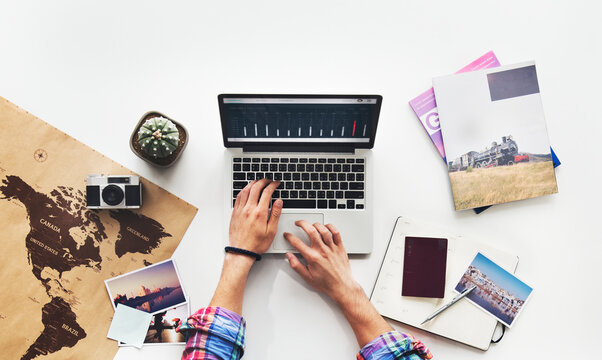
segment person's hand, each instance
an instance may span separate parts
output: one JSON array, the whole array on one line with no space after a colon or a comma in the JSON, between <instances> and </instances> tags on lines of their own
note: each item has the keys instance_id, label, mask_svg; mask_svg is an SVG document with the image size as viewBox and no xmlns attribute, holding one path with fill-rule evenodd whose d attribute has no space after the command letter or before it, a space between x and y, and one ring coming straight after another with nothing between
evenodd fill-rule
<instances>
[{"instance_id":1,"label":"person's hand","mask_svg":"<svg viewBox=\"0 0 602 360\"><path fill-rule=\"evenodd\" d=\"M351 294L362 290L358 283L353 278L347 254L339 232L332 224L324 225L317 223L311 225L305 220L295 222L308 234L312 246L308 246L301 240L288 232L283 235L306 261L306 266L293 254L288 252L286 256L292 269L296 271L308 284L318 291L324 293L339 304Z\"/></svg>"},{"instance_id":2,"label":"person's hand","mask_svg":"<svg viewBox=\"0 0 602 360\"><path fill-rule=\"evenodd\" d=\"M278 222L282 209L282 200L276 200L272 206L271 215L269 208L271 197L279 182L272 182L266 178L261 180L250 182L238 195L235 202L229 229L229 242L231 246L251 251L260 254L265 253L273 241L276 233Z\"/></svg>"}]
</instances>

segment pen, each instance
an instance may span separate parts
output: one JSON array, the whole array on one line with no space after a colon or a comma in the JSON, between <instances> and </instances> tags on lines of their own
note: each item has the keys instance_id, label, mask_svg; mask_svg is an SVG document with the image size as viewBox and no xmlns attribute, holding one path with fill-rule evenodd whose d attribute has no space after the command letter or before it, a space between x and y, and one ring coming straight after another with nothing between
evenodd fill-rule
<instances>
[{"instance_id":1,"label":"pen","mask_svg":"<svg viewBox=\"0 0 602 360\"><path fill-rule=\"evenodd\" d=\"M438 315L450 307L461 299L467 295L476 288L476 285L470 288L467 288L461 293L448 303L436 311L426 319L419 325L421 325L431 320Z\"/></svg>"}]
</instances>

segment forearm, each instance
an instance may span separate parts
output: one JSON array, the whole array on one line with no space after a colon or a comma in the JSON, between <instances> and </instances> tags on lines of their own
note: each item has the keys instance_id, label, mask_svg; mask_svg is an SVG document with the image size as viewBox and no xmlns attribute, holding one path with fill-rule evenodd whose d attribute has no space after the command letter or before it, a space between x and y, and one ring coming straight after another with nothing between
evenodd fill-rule
<instances>
[{"instance_id":1,"label":"forearm","mask_svg":"<svg viewBox=\"0 0 602 360\"><path fill-rule=\"evenodd\" d=\"M335 300L341 309L343 313L353 330L360 348L362 348L367 344L382 334L393 330L390 326L375 309L359 285L339 299Z\"/></svg>"},{"instance_id":2,"label":"forearm","mask_svg":"<svg viewBox=\"0 0 602 360\"><path fill-rule=\"evenodd\" d=\"M209 306L214 307L222 307L230 310L238 314L242 314L242 305L245 286L249 272L255 260L247 256L238 254L226 253L220 280L214 294Z\"/></svg>"}]
</instances>

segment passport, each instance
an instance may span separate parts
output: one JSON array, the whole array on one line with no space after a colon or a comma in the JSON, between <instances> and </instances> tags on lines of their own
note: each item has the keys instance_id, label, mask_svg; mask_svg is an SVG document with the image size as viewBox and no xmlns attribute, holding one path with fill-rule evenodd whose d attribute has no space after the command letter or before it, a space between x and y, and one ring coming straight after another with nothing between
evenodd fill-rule
<instances>
[{"instance_id":1,"label":"passport","mask_svg":"<svg viewBox=\"0 0 602 360\"><path fill-rule=\"evenodd\" d=\"M445 289L446 265L448 240L444 238L413 237L407 236L405 239L405 249L403 267L402 290L402 296L426 297L431 298L444 298Z\"/></svg>"}]
</instances>

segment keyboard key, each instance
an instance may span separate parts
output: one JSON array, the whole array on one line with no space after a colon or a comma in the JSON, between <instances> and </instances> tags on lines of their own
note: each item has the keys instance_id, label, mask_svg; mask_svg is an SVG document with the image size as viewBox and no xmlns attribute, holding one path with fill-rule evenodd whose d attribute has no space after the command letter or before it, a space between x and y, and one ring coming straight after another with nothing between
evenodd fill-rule
<instances>
[{"instance_id":1,"label":"keyboard key","mask_svg":"<svg viewBox=\"0 0 602 360\"><path fill-rule=\"evenodd\" d=\"M284 184L285 183L281 182L280 183L277 187L277 189L281 190L284 189Z\"/></svg>"},{"instance_id":2,"label":"keyboard key","mask_svg":"<svg viewBox=\"0 0 602 360\"><path fill-rule=\"evenodd\" d=\"M332 164L326 164L324 167L324 171L327 172L331 172L333 171L333 167Z\"/></svg>"},{"instance_id":3,"label":"keyboard key","mask_svg":"<svg viewBox=\"0 0 602 360\"><path fill-rule=\"evenodd\" d=\"M237 172L233 173L233 180L245 180L245 173L242 173Z\"/></svg>"},{"instance_id":4,"label":"keyboard key","mask_svg":"<svg viewBox=\"0 0 602 360\"><path fill-rule=\"evenodd\" d=\"M290 181L292 178L292 177L291 173L284 173L283 176L284 180Z\"/></svg>"},{"instance_id":5,"label":"keyboard key","mask_svg":"<svg viewBox=\"0 0 602 360\"><path fill-rule=\"evenodd\" d=\"M328 174L326 173L320 173L320 181L327 181L328 179Z\"/></svg>"},{"instance_id":6,"label":"keyboard key","mask_svg":"<svg viewBox=\"0 0 602 360\"><path fill-rule=\"evenodd\" d=\"M233 171L241 171L241 164L233 164Z\"/></svg>"},{"instance_id":7,"label":"keyboard key","mask_svg":"<svg viewBox=\"0 0 602 360\"><path fill-rule=\"evenodd\" d=\"M278 163L279 162L279 158L271 158L271 162L274 163Z\"/></svg>"},{"instance_id":8,"label":"keyboard key","mask_svg":"<svg viewBox=\"0 0 602 360\"><path fill-rule=\"evenodd\" d=\"M264 163L269 163L270 161L270 159L268 158L263 158L260 160Z\"/></svg>"},{"instance_id":9,"label":"keyboard key","mask_svg":"<svg viewBox=\"0 0 602 360\"><path fill-rule=\"evenodd\" d=\"M321 189L321 183L319 182L314 182L313 184L313 188L314 190L318 190Z\"/></svg>"},{"instance_id":10,"label":"keyboard key","mask_svg":"<svg viewBox=\"0 0 602 360\"><path fill-rule=\"evenodd\" d=\"M307 191L303 190L301 191L299 191L299 198L303 199L306 198L307 198L308 194L307 195Z\"/></svg>"},{"instance_id":11,"label":"keyboard key","mask_svg":"<svg viewBox=\"0 0 602 360\"><path fill-rule=\"evenodd\" d=\"M240 190L233 190L233 197L236 198L240 192Z\"/></svg>"},{"instance_id":12,"label":"keyboard key","mask_svg":"<svg viewBox=\"0 0 602 360\"><path fill-rule=\"evenodd\" d=\"M289 161L289 159L287 158L281 158L280 161L282 163L288 163Z\"/></svg>"},{"instance_id":13,"label":"keyboard key","mask_svg":"<svg viewBox=\"0 0 602 360\"><path fill-rule=\"evenodd\" d=\"M324 165L320 164L317 164L315 167L315 171L317 172L321 172L324 171Z\"/></svg>"},{"instance_id":14,"label":"keyboard key","mask_svg":"<svg viewBox=\"0 0 602 360\"><path fill-rule=\"evenodd\" d=\"M321 164L326 163L326 159L324 158L319 158L318 161L318 163L323 163Z\"/></svg>"},{"instance_id":15,"label":"keyboard key","mask_svg":"<svg viewBox=\"0 0 602 360\"><path fill-rule=\"evenodd\" d=\"M348 199L363 199L364 197L364 192L362 191L345 191L345 198Z\"/></svg>"},{"instance_id":16,"label":"keyboard key","mask_svg":"<svg viewBox=\"0 0 602 360\"><path fill-rule=\"evenodd\" d=\"M298 164L297 167L296 171L300 172L304 172L305 170L305 165L303 164Z\"/></svg>"},{"instance_id":17,"label":"keyboard key","mask_svg":"<svg viewBox=\"0 0 602 360\"><path fill-rule=\"evenodd\" d=\"M364 205L362 204L357 204L356 207L356 209L364 209Z\"/></svg>"},{"instance_id":18,"label":"keyboard key","mask_svg":"<svg viewBox=\"0 0 602 360\"><path fill-rule=\"evenodd\" d=\"M280 192L279 190L275 190L273 193L272 197L278 199L276 198L280 198Z\"/></svg>"},{"instance_id":19,"label":"keyboard key","mask_svg":"<svg viewBox=\"0 0 602 360\"><path fill-rule=\"evenodd\" d=\"M241 161L241 158L233 158L233 162L238 163L242 162Z\"/></svg>"},{"instance_id":20,"label":"keyboard key","mask_svg":"<svg viewBox=\"0 0 602 360\"><path fill-rule=\"evenodd\" d=\"M364 165L352 165L352 171L355 172L364 172Z\"/></svg>"},{"instance_id":21,"label":"keyboard key","mask_svg":"<svg viewBox=\"0 0 602 360\"><path fill-rule=\"evenodd\" d=\"M340 183L340 190L348 190L348 183L344 182Z\"/></svg>"},{"instance_id":22,"label":"keyboard key","mask_svg":"<svg viewBox=\"0 0 602 360\"><path fill-rule=\"evenodd\" d=\"M233 184L233 189L242 189L249 183L246 181L234 181Z\"/></svg>"},{"instance_id":23,"label":"keyboard key","mask_svg":"<svg viewBox=\"0 0 602 360\"><path fill-rule=\"evenodd\" d=\"M346 159L346 162L349 163L354 163L355 161L355 159L351 158Z\"/></svg>"},{"instance_id":24,"label":"keyboard key","mask_svg":"<svg viewBox=\"0 0 602 360\"><path fill-rule=\"evenodd\" d=\"M317 159L315 158L310 158L309 161L309 163L316 163L317 161Z\"/></svg>"},{"instance_id":25,"label":"keyboard key","mask_svg":"<svg viewBox=\"0 0 602 360\"><path fill-rule=\"evenodd\" d=\"M344 164L343 167L343 172L350 172L351 170L351 165L347 164Z\"/></svg>"},{"instance_id":26,"label":"keyboard key","mask_svg":"<svg viewBox=\"0 0 602 360\"><path fill-rule=\"evenodd\" d=\"M258 163L262 160L259 158L253 158L252 161L254 163Z\"/></svg>"},{"instance_id":27,"label":"keyboard key","mask_svg":"<svg viewBox=\"0 0 602 360\"><path fill-rule=\"evenodd\" d=\"M343 199L344 197L344 192L342 191L336 191L335 194L336 199Z\"/></svg>"},{"instance_id":28,"label":"keyboard key","mask_svg":"<svg viewBox=\"0 0 602 360\"><path fill-rule=\"evenodd\" d=\"M337 205L337 201L335 200L329 200L328 203L329 205L329 209L335 209Z\"/></svg>"},{"instance_id":29,"label":"keyboard key","mask_svg":"<svg viewBox=\"0 0 602 360\"><path fill-rule=\"evenodd\" d=\"M347 200L347 208L350 209L354 209L355 207L355 201L353 200Z\"/></svg>"},{"instance_id":30,"label":"keyboard key","mask_svg":"<svg viewBox=\"0 0 602 360\"><path fill-rule=\"evenodd\" d=\"M293 199L299 198L298 197L298 191L294 190L291 190L290 193L290 198Z\"/></svg>"},{"instance_id":31,"label":"keyboard key","mask_svg":"<svg viewBox=\"0 0 602 360\"><path fill-rule=\"evenodd\" d=\"M355 181L355 174L353 173L348 173L347 176L347 181Z\"/></svg>"},{"instance_id":32,"label":"keyboard key","mask_svg":"<svg viewBox=\"0 0 602 360\"><path fill-rule=\"evenodd\" d=\"M255 174L255 176L256 180L260 180L264 178L264 173L259 172Z\"/></svg>"},{"instance_id":33,"label":"keyboard key","mask_svg":"<svg viewBox=\"0 0 602 360\"><path fill-rule=\"evenodd\" d=\"M304 189L309 190L312 188L312 183L310 182L304 182Z\"/></svg>"},{"instance_id":34,"label":"keyboard key","mask_svg":"<svg viewBox=\"0 0 602 360\"><path fill-rule=\"evenodd\" d=\"M293 183L295 184L295 189L298 190L304 189L303 188L303 183L301 182L297 182Z\"/></svg>"},{"instance_id":35,"label":"keyboard key","mask_svg":"<svg viewBox=\"0 0 602 360\"><path fill-rule=\"evenodd\" d=\"M259 164L255 164L255 163L251 165L251 170L255 172L259 171Z\"/></svg>"},{"instance_id":36,"label":"keyboard key","mask_svg":"<svg viewBox=\"0 0 602 360\"><path fill-rule=\"evenodd\" d=\"M319 175L316 173L312 173L311 176L311 180L313 181L317 181L319 179Z\"/></svg>"},{"instance_id":37,"label":"keyboard key","mask_svg":"<svg viewBox=\"0 0 602 360\"><path fill-rule=\"evenodd\" d=\"M356 159L356 163L364 163L364 159Z\"/></svg>"},{"instance_id":38,"label":"keyboard key","mask_svg":"<svg viewBox=\"0 0 602 360\"><path fill-rule=\"evenodd\" d=\"M280 193L280 198L283 199L289 198L289 191L285 190L281 190Z\"/></svg>"},{"instance_id":39,"label":"keyboard key","mask_svg":"<svg viewBox=\"0 0 602 360\"><path fill-rule=\"evenodd\" d=\"M314 190L308 192L308 197L311 199L315 199L317 194L316 195L316 191L312 191Z\"/></svg>"},{"instance_id":40,"label":"keyboard key","mask_svg":"<svg viewBox=\"0 0 602 360\"><path fill-rule=\"evenodd\" d=\"M263 163L262 162L260 169L261 167L261 171L265 172L269 170L269 164Z\"/></svg>"},{"instance_id":41,"label":"keyboard key","mask_svg":"<svg viewBox=\"0 0 602 360\"><path fill-rule=\"evenodd\" d=\"M302 163L307 163L308 161L308 159L306 158L303 158L299 159L299 162Z\"/></svg>"},{"instance_id":42,"label":"keyboard key","mask_svg":"<svg viewBox=\"0 0 602 360\"><path fill-rule=\"evenodd\" d=\"M337 182L331 182L330 186L332 190L339 190L339 183Z\"/></svg>"},{"instance_id":43,"label":"keyboard key","mask_svg":"<svg viewBox=\"0 0 602 360\"><path fill-rule=\"evenodd\" d=\"M327 161L332 164L332 163L336 163L336 159L332 158L329 158Z\"/></svg>"},{"instance_id":44,"label":"keyboard key","mask_svg":"<svg viewBox=\"0 0 602 360\"><path fill-rule=\"evenodd\" d=\"M294 173L293 176L293 180L297 181L300 180L301 180L301 174L299 173Z\"/></svg>"},{"instance_id":45,"label":"keyboard key","mask_svg":"<svg viewBox=\"0 0 602 360\"><path fill-rule=\"evenodd\" d=\"M328 182L322 182L321 186L323 190L329 190L330 188L330 183Z\"/></svg>"},{"instance_id":46,"label":"keyboard key","mask_svg":"<svg viewBox=\"0 0 602 360\"><path fill-rule=\"evenodd\" d=\"M298 163L298 159L296 158L291 158L290 161L290 163Z\"/></svg>"},{"instance_id":47,"label":"keyboard key","mask_svg":"<svg viewBox=\"0 0 602 360\"><path fill-rule=\"evenodd\" d=\"M326 198L325 193L325 191L318 191L317 193L317 197L321 199L322 199Z\"/></svg>"},{"instance_id":48,"label":"keyboard key","mask_svg":"<svg viewBox=\"0 0 602 360\"><path fill-rule=\"evenodd\" d=\"M364 183L360 182L352 182L350 183L349 184L349 189L352 190L364 190Z\"/></svg>"},{"instance_id":49,"label":"keyboard key","mask_svg":"<svg viewBox=\"0 0 602 360\"><path fill-rule=\"evenodd\" d=\"M255 174L251 172L247 173L247 180L255 180Z\"/></svg>"},{"instance_id":50,"label":"keyboard key","mask_svg":"<svg viewBox=\"0 0 602 360\"><path fill-rule=\"evenodd\" d=\"M290 190L294 188L294 186L293 182L286 182L285 184L285 188L288 190Z\"/></svg>"},{"instance_id":51,"label":"keyboard key","mask_svg":"<svg viewBox=\"0 0 602 360\"><path fill-rule=\"evenodd\" d=\"M342 168L343 167L339 164L335 164L333 167L333 171L336 172L341 172Z\"/></svg>"},{"instance_id":52,"label":"keyboard key","mask_svg":"<svg viewBox=\"0 0 602 360\"><path fill-rule=\"evenodd\" d=\"M310 180L310 174L308 173L304 173L301 175L301 179L304 181L306 181Z\"/></svg>"},{"instance_id":53,"label":"keyboard key","mask_svg":"<svg viewBox=\"0 0 602 360\"><path fill-rule=\"evenodd\" d=\"M345 209L345 204L340 204L336 207L339 209Z\"/></svg>"},{"instance_id":54,"label":"keyboard key","mask_svg":"<svg viewBox=\"0 0 602 360\"><path fill-rule=\"evenodd\" d=\"M291 172L295 172L296 170L296 165L294 164L289 164L288 167L288 171Z\"/></svg>"},{"instance_id":55,"label":"keyboard key","mask_svg":"<svg viewBox=\"0 0 602 360\"><path fill-rule=\"evenodd\" d=\"M364 181L364 174L356 174L356 181Z\"/></svg>"},{"instance_id":56,"label":"keyboard key","mask_svg":"<svg viewBox=\"0 0 602 360\"><path fill-rule=\"evenodd\" d=\"M315 209L316 207L316 201L314 200L290 200L286 199L288 200L283 200L283 208L306 208Z\"/></svg>"},{"instance_id":57,"label":"keyboard key","mask_svg":"<svg viewBox=\"0 0 602 360\"><path fill-rule=\"evenodd\" d=\"M278 164L275 164L273 163L269 165L269 167L270 171L274 172L278 171Z\"/></svg>"},{"instance_id":58,"label":"keyboard key","mask_svg":"<svg viewBox=\"0 0 602 360\"><path fill-rule=\"evenodd\" d=\"M243 158L243 162L246 163L250 163L251 162L251 158Z\"/></svg>"},{"instance_id":59,"label":"keyboard key","mask_svg":"<svg viewBox=\"0 0 602 360\"><path fill-rule=\"evenodd\" d=\"M247 172L250 171L250 164L243 164L242 168L242 172L243 171Z\"/></svg>"},{"instance_id":60,"label":"keyboard key","mask_svg":"<svg viewBox=\"0 0 602 360\"><path fill-rule=\"evenodd\" d=\"M327 191L326 193L326 197L329 199L334 199L335 195L334 196L334 191Z\"/></svg>"},{"instance_id":61,"label":"keyboard key","mask_svg":"<svg viewBox=\"0 0 602 360\"><path fill-rule=\"evenodd\" d=\"M344 173L339 173L338 176L338 178L334 180L342 181L345 181L346 179L346 174Z\"/></svg>"},{"instance_id":62,"label":"keyboard key","mask_svg":"<svg viewBox=\"0 0 602 360\"><path fill-rule=\"evenodd\" d=\"M317 202L319 210L320 209L326 209L327 207L327 200L318 200Z\"/></svg>"},{"instance_id":63,"label":"keyboard key","mask_svg":"<svg viewBox=\"0 0 602 360\"><path fill-rule=\"evenodd\" d=\"M282 173L274 173L274 177L273 179L277 181L281 181L282 179Z\"/></svg>"}]
</instances>

